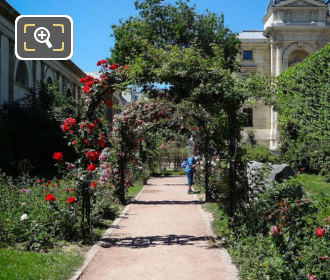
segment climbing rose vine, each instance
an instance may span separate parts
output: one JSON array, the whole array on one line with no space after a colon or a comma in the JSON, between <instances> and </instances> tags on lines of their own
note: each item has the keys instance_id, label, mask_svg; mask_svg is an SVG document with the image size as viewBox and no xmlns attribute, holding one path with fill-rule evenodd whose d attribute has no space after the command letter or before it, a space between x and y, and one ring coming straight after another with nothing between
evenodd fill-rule
<instances>
[{"instance_id":1,"label":"climbing rose vine","mask_svg":"<svg viewBox=\"0 0 330 280\"><path fill-rule=\"evenodd\" d=\"M91 210L93 198L97 186L95 182L99 181L104 168L100 166L99 156L104 148L110 147L110 140L107 136L107 127L106 123L103 119L104 113L104 109L112 107L114 95L124 89L127 78L127 72L128 66L122 67L116 63L110 65L104 58L96 63L101 68L97 77L89 75L80 79L82 86L82 95L81 97L82 107L77 117L69 116L62 121L61 129L69 145L73 147L77 155L77 160L74 162L67 162L61 152L54 152L53 158L62 172L68 173L74 180L76 186L73 188L72 195L67 198L65 202L76 207L81 213L81 227L83 235L87 236L91 229ZM46 201L55 201L55 197L48 193L45 198Z\"/></svg>"}]
</instances>

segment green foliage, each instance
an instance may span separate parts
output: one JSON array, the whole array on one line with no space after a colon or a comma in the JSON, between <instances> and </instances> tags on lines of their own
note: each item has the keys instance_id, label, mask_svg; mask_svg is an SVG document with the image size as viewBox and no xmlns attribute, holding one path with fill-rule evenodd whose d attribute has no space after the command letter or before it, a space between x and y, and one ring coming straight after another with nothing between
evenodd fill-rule
<instances>
[{"instance_id":1,"label":"green foliage","mask_svg":"<svg viewBox=\"0 0 330 280\"><path fill-rule=\"evenodd\" d=\"M45 253L30 252L26 252L15 250L0 249L0 279L13 280L35 280L39 279L48 280L66 280L70 278L74 272L83 262L83 254L64 253L56 252L44 254Z\"/></svg>"},{"instance_id":2,"label":"green foliage","mask_svg":"<svg viewBox=\"0 0 330 280\"><path fill-rule=\"evenodd\" d=\"M223 241L234 261L238 265L240 277L245 280L266 279L274 280L281 279L307 279L309 273L323 280L329 279L328 260L330 239L329 233L325 232L322 237L317 237L315 233L317 228L328 229L329 225L329 219L327 215L329 208L329 198L319 196L314 200L298 197L297 190L301 185L298 179L292 179L267 190L256 199L245 204L241 204L237 212L236 224L231 223L231 219L226 224L226 214L223 210L223 206L205 207L214 214L213 228L218 235L224 237ZM232 229L230 233L227 224Z\"/></svg>"},{"instance_id":3,"label":"green foliage","mask_svg":"<svg viewBox=\"0 0 330 280\"><path fill-rule=\"evenodd\" d=\"M44 174L47 176L56 174L51 157L54 150L60 150L64 151L68 158L74 158L74 154L71 148L67 146L61 135L60 125L55 117L55 106L58 113L69 106L69 99L62 97L62 103L54 102L61 96L56 85L48 85L43 82L40 85L38 94L35 96L30 93L25 96L21 102L6 104L0 109L0 153L1 151L0 168L9 174L16 175L37 174Z\"/></svg>"},{"instance_id":4,"label":"green foliage","mask_svg":"<svg viewBox=\"0 0 330 280\"><path fill-rule=\"evenodd\" d=\"M168 45L177 46L181 49L185 49L189 48L193 45L200 49L208 56L215 56L211 45L221 45L228 67L234 67L239 43L236 37L224 24L223 15L219 16L208 11L202 14L197 13L194 6L189 6L187 1L179 1L174 4L165 3L165 0L145 0L135 2L135 7L139 11L139 15L124 21L121 21L119 25L112 26L113 30L113 35L116 41L112 54L112 59L123 64L131 63L133 57L141 54L145 49L146 44L159 48L164 48Z\"/></svg>"},{"instance_id":5,"label":"green foliage","mask_svg":"<svg viewBox=\"0 0 330 280\"><path fill-rule=\"evenodd\" d=\"M275 104L279 114L279 123L281 142L281 152L285 161L297 168L304 168L309 172L320 173L324 175L329 174L330 160L329 154L330 146L330 104L329 100L330 88L330 67L329 63L330 57L330 43L321 50L311 55L301 63L289 68L280 75L278 79L278 87L276 95Z\"/></svg>"},{"instance_id":6,"label":"green foliage","mask_svg":"<svg viewBox=\"0 0 330 280\"><path fill-rule=\"evenodd\" d=\"M256 161L264 163L276 163L279 161L277 156L272 153L267 147L260 145L251 146L249 145L244 145L242 146L243 152L242 160L247 163L247 162Z\"/></svg>"},{"instance_id":7,"label":"green foliage","mask_svg":"<svg viewBox=\"0 0 330 280\"><path fill-rule=\"evenodd\" d=\"M161 0L136 1L136 8L139 12L138 16L130 18L113 27L115 42L111 60L131 65L130 72L131 81L145 87L157 83L166 83L170 89L163 91L176 96L176 102L192 95L192 91L202 82L203 73L216 69L228 69L230 73L237 68L236 57L239 51L239 41L236 35L224 26L223 16L208 12L201 14L197 13L194 6L190 6L184 1L168 4Z\"/></svg>"},{"instance_id":8,"label":"green foliage","mask_svg":"<svg viewBox=\"0 0 330 280\"><path fill-rule=\"evenodd\" d=\"M39 179L22 177L15 179L1 174L0 181L0 230L2 234L0 236L0 247L16 246L23 249L40 251L52 248L61 241L78 241L82 239L80 228L80 219L79 204L74 204L66 203L67 197L72 197L75 190L75 185L73 181L67 179L47 181ZM108 186L100 186L95 190L93 198L94 203L92 225L100 225L102 219L108 218L113 219L118 211L118 206L114 198L113 190ZM46 194L53 194L57 201L45 201Z\"/></svg>"},{"instance_id":9,"label":"green foliage","mask_svg":"<svg viewBox=\"0 0 330 280\"><path fill-rule=\"evenodd\" d=\"M234 262L238 264L240 278L244 280L263 280L292 279L283 277L286 273L286 267L281 255L270 237L255 236L251 236L237 241L233 239L229 239L228 242L230 245L228 249L230 254L232 257Z\"/></svg>"}]
</instances>

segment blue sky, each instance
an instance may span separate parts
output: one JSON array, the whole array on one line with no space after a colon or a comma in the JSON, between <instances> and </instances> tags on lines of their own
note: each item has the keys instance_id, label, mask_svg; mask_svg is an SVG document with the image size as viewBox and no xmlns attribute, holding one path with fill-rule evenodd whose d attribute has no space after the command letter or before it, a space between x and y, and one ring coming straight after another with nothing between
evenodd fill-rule
<instances>
[{"instance_id":1,"label":"blue sky","mask_svg":"<svg viewBox=\"0 0 330 280\"><path fill-rule=\"evenodd\" d=\"M110 56L110 47L114 45L114 40L110 36L112 32L111 25L118 23L120 19L124 19L137 14L134 5L134 0L45 0L7 0L7 2L15 8L21 15L68 15L72 17L74 26L74 50L72 59L83 71L97 71L96 62L101 59ZM261 20L264 15L268 0L254 0L250 1L242 0L191 0L190 2L196 5L197 10L201 12L207 9L211 11L219 14L223 12L225 16L225 23L232 31L237 32L244 30L249 30L262 29L263 27ZM167 0L167 2L172 2L175 0Z\"/></svg>"}]
</instances>

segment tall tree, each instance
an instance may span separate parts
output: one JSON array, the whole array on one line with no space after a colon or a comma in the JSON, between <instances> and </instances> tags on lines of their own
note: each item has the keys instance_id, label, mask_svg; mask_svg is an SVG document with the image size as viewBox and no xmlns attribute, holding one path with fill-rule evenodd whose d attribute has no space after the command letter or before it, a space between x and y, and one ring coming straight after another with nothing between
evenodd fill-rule
<instances>
[{"instance_id":1,"label":"tall tree","mask_svg":"<svg viewBox=\"0 0 330 280\"><path fill-rule=\"evenodd\" d=\"M201 64L194 65L194 52L198 53L199 58L203 58L206 66L208 60L221 59L222 63L217 66L232 71L237 70L236 58L239 51L239 41L234 33L224 25L224 16L207 11L201 14L196 12L195 6L189 5L189 1L179 1L174 4L169 4L162 0L135 1L135 7L139 12L138 16L123 20L117 25L112 25L115 44L111 52L111 61L131 65L133 82L143 86L155 83L164 83L169 85L170 92L174 94L178 100L190 96L194 87L198 86L201 81L198 75L190 75L204 70L206 68L198 69ZM190 65L183 65L185 69L173 76L166 75L158 70L166 67L167 59L163 59L169 57L175 59L181 59L176 56L190 56L192 60ZM218 46L216 52L214 46ZM191 69L186 68L191 65Z\"/></svg>"}]
</instances>

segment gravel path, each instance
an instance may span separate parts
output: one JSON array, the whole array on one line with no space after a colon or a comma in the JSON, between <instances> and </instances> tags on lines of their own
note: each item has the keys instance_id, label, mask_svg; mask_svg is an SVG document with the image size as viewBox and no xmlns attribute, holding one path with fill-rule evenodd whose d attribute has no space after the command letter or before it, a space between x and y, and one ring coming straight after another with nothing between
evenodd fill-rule
<instances>
[{"instance_id":1,"label":"gravel path","mask_svg":"<svg viewBox=\"0 0 330 280\"><path fill-rule=\"evenodd\" d=\"M85 280L187 280L237 280L237 272L226 251L219 248L211 248L209 238L212 234L209 227L208 215L202 210L196 195L188 195L185 177L168 177L164 178L154 178L149 180L142 193L130 208L117 227L113 231L109 238L104 238L101 246L96 255L87 267L80 279Z\"/></svg>"}]
</instances>

